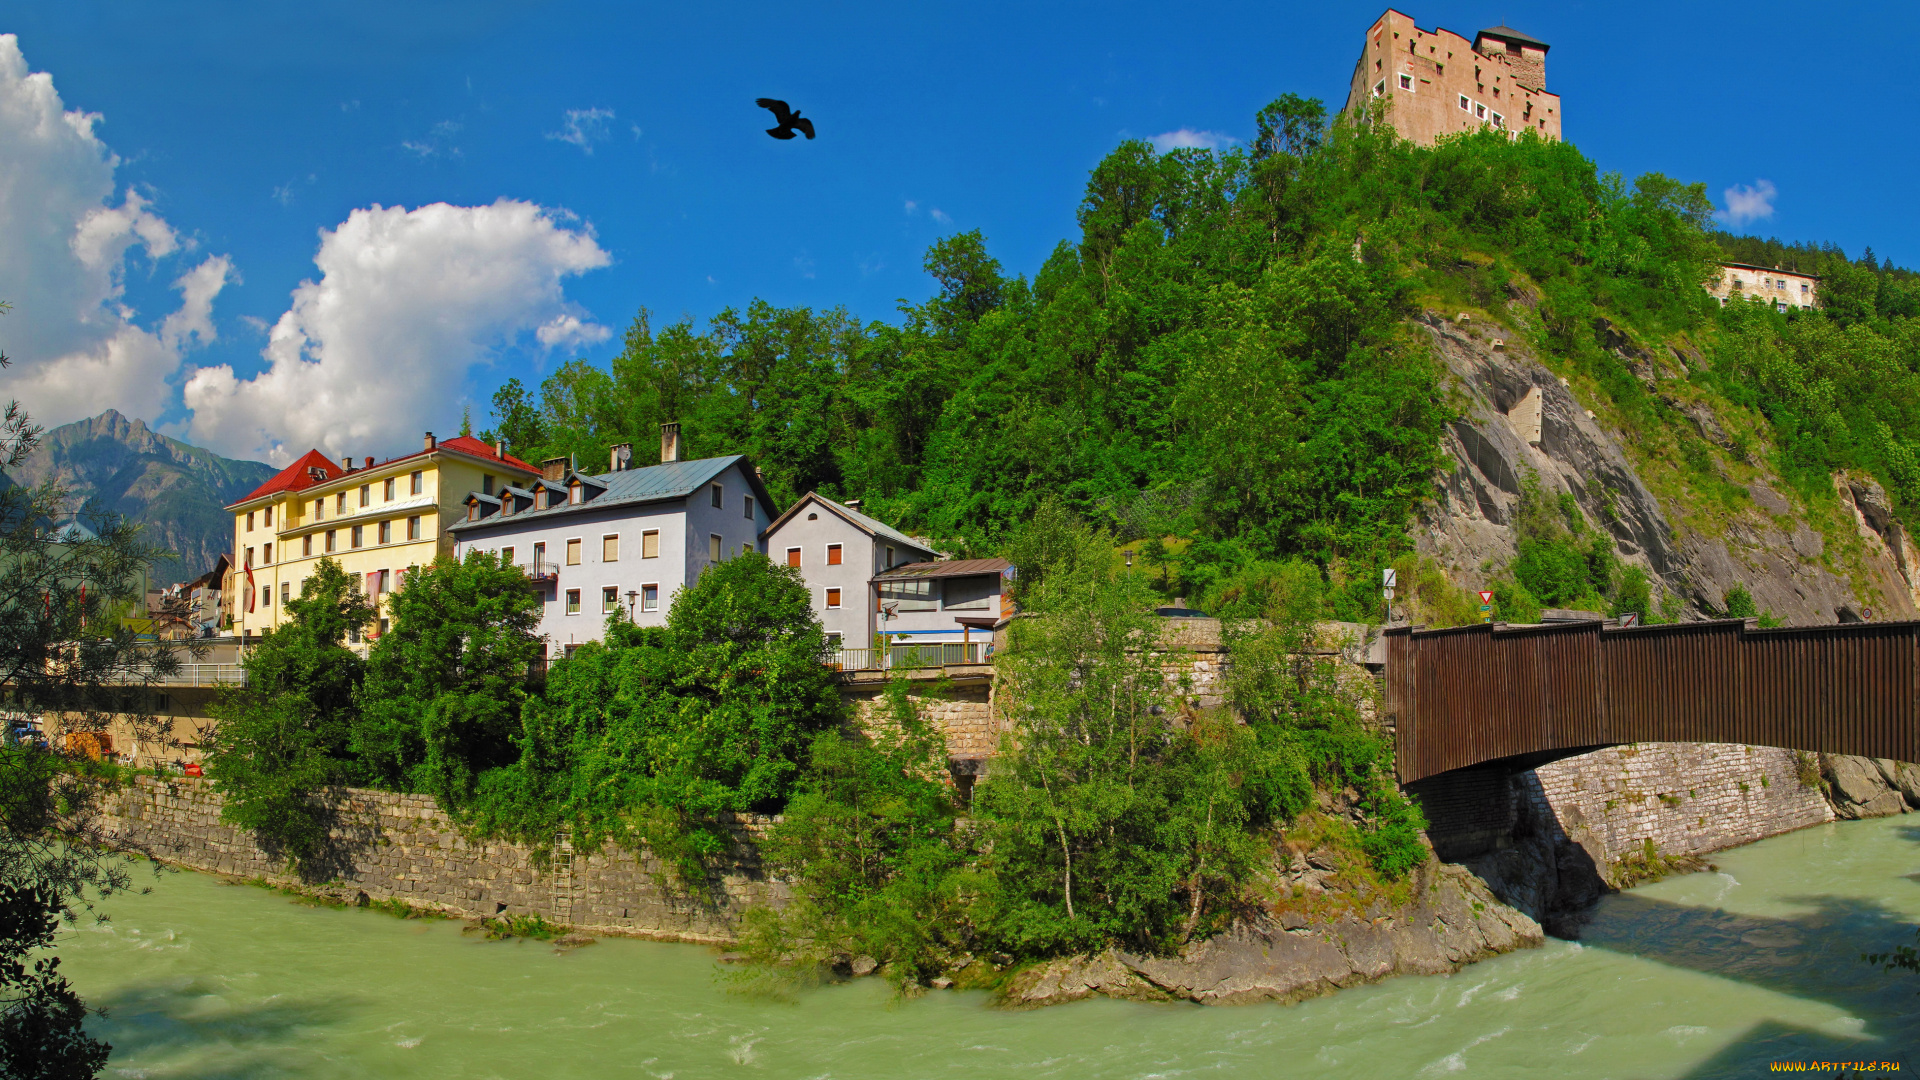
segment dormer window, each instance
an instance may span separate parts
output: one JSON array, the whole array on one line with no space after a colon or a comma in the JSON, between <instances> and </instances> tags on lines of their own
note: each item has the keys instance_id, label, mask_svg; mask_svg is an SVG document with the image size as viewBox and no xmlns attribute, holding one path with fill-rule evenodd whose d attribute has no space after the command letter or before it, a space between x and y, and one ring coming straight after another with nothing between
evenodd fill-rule
<instances>
[{"instance_id":1,"label":"dormer window","mask_svg":"<svg viewBox=\"0 0 1920 1080\"><path fill-rule=\"evenodd\" d=\"M583 486L576 480L569 486L569 503L572 505L579 505L583 499Z\"/></svg>"},{"instance_id":2,"label":"dormer window","mask_svg":"<svg viewBox=\"0 0 1920 1080\"><path fill-rule=\"evenodd\" d=\"M477 521L479 505L477 500L469 500L467 520L470 522Z\"/></svg>"}]
</instances>

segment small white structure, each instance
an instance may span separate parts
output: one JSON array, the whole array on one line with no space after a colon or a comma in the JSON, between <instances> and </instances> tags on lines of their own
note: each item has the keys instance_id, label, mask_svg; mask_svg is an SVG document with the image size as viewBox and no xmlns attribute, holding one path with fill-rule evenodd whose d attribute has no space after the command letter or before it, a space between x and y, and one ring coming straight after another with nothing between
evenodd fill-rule
<instances>
[{"instance_id":1,"label":"small white structure","mask_svg":"<svg viewBox=\"0 0 1920 1080\"><path fill-rule=\"evenodd\" d=\"M1732 298L1768 303L1781 313L1794 308L1814 308L1818 299L1819 277L1760 265L1731 262L1720 264L1720 277L1708 285L1708 290L1724 307Z\"/></svg>"},{"instance_id":2,"label":"small white structure","mask_svg":"<svg viewBox=\"0 0 1920 1080\"><path fill-rule=\"evenodd\" d=\"M926 542L907 536L849 506L810 491L770 525L765 534L765 549L773 562L799 568L813 595L815 608L830 639L847 648L867 649L883 628L873 586L875 576L896 566L931 561L939 557Z\"/></svg>"},{"instance_id":3,"label":"small white structure","mask_svg":"<svg viewBox=\"0 0 1920 1080\"><path fill-rule=\"evenodd\" d=\"M632 456L625 445L612 449L613 470L599 475L573 472L561 458L528 487L507 487L494 494L474 492L466 496L467 519L449 526L456 558L476 549L495 552L506 562L520 566L545 601L539 631L548 640L550 657L562 656L573 647L602 638L607 615L619 610L641 626L663 626L674 595L711 565L745 552L764 551L759 538L771 519L770 500L751 462L739 455L679 462L677 424L663 434L663 464L637 469L621 467Z\"/></svg>"}]
</instances>

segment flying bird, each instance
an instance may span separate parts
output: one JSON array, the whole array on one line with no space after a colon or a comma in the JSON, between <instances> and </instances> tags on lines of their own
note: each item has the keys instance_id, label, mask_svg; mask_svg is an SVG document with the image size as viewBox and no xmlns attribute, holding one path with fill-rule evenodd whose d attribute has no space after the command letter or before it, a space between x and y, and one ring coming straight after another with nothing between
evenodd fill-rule
<instances>
[{"instance_id":1,"label":"flying bird","mask_svg":"<svg viewBox=\"0 0 1920 1080\"><path fill-rule=\"evenodd\" d=\"M809 141L816 136L812 120L802 117L798 111L789 109L787 103L781 100L766 98L757 98L755 104L759 107L772 111L779 126L768 129L766 133L774 138L785 140L795 138L796 131L803 133Z\"/></svg>"}]
</instances>

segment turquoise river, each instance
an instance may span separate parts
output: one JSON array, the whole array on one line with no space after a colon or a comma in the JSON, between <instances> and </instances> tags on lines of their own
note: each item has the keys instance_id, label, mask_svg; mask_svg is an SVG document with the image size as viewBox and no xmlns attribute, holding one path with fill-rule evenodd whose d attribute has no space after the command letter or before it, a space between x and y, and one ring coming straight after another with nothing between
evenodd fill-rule
<instances>
[{"instance_id":1,"label":"turquoise river","mask_svg":"<svg viewBox=\"0 0 1920 1080\"><path fill-rule=\"evenodd\" d=\"M1479 1077L1632 1078L1759 1076L1775 1061L1885 1061L1920 1070L1920 977L1882 974L1857 956L1908 940L1920 916L1920 817L1818 826L1720 854L1717 871L1674 878L1605 899L1581 943L1556 941L1440 977L1401 978L1293 1006L1209 1007L1090 1001L1024 1013L994 1009L982 993L937 992L901 1001L875 979L802 991L783 1001L733 992L708 948L615 939L564 952L542 942L477 940L452 922L405 921L372 911L310 908L273 893L192 873L164 873L147 894L114 896L103 906L111 921L67 932L59 946L78 988L109 1013L93 1027L115 1047L108 1075L125 1077L798 1078L935 1077Z\"/></svg>"}]
</instances>

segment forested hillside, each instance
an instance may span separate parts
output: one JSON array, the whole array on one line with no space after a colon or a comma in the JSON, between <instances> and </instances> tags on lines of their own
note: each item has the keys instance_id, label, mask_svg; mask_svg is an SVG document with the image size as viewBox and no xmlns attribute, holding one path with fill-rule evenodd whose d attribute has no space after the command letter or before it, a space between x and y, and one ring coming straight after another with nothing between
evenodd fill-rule
<instances>
[{"instance_id":1,"label":"forested hillside","mask_svg":"<svg viewBox=\"0 0 1920 1080\"><path fill-rule=\"evenodd\" d=\"M782 501L812 489L847 498L957 551L992 552L1049 497L1127 541L1141 540L1166 589L1222 608L1260 606L1280 560L1307 560L1330 579L1336 613L1370 614L1377 567L1409 558L1414 510L1434 496L1443 433L1463 404L1416 316L1471 310L1532 351L1620 430L1629 453L1663 499L1735 509L1750 496L1729 470L1741 462L1779 476L1805 502L1831 501L1836 471L1876 476L1903 518L1919 503L1920 324L1913 275L1823 249L1716 234L1704 188L1651 173L1632 182L1601 173L1572 145L1487 131L1421 149L1365 122L1326 123L1319 103L1287 96L1259 113L1256 143L1221 153L1124 142L1092 171L1078 214L1081 230L1029 278L1001 267L978 232L947 237L925 256L939 293L890 322L760 303L696 324L658 325L642 310L610 366L571 362L534 390L512 382L494 399L494 427L524 456L576 452L582 462L604 461L608 444L632 440L644 463L661 420L681 420L693 454L749 453ZM1599 529L1533 509L1530 555L1494 568L1514 609L1581 602L1660 617L1662 592L1622 567ZM1748 304L1722 310L1700 289L1717 258L1809 268L1825 276L1825 311L1780 314ZM1634 366L1632 355L1673 355L1680 394ZM1463 617L1457 605L1438 603L1429 617ZM1716 440L1697 416L1723 419Z\"/></svg>"}]
</instances>

